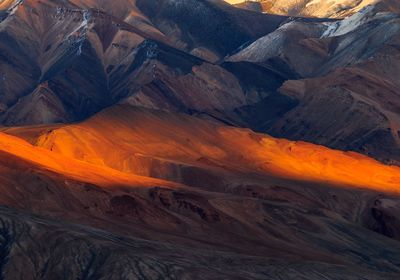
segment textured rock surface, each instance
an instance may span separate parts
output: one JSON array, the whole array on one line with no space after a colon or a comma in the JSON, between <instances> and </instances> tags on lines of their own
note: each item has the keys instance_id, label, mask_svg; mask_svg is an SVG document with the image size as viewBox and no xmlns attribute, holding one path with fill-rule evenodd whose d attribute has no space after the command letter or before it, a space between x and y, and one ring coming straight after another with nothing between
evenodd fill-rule
<instances>
[{"instance_id":1,"label":"textured rock surface","mask_svg":"<svg viewBox=\"0 0 400 280\"><path fill-rule=\"evenodd\" d=\"M247 127L294 140L304 140L336 148L361 152L387 162L399 163L398 145L397 80L398 65L397 40L399 28L395 2L385 1L369 7L342 21L294 20L283 17L259 14L241 10L219 1L184 2L166 1L138 1L134 3L121 0L111 6L100 1L41 2L29 1L8 3L7 15L0 24L1 73L0 86L0 121L7 125L39 124L77 121L88 117L102 109L119 102L150 108L200 115L234 125ZM296 91L290 90L292 82L288 82L278 91L284 81L303 78L317 79L295 83ZM338 102L333 107L330 102L332 90ZM306 96L322 95L309 101ZM208 32L214 26L218 27L215 32ZM332 117L321 116L328 111ZM310 89L305 84L317 84ZM302 88L307 88L306 95L302 93ZM385 66L385 71L375 70ZM349 130L348 122L353 124Z\"/></svg>"},{"instance_id":2,"label":"textured rock surface","mask_svg":"<svg viewBox=\"0 0 400 280\"><path fill-rule=\"evenodd\" d=\"M0 122L9 126L15 125L65 123L84 119L107 107L120 102L143 107L199 115L237 126L248 127L280 137L314 142L336 148L361 152L386 162L399 163L398 141L398 60L398 3L391 1L380 2L373 7L368 7L343 21L307 20L260 14L237 9L221 1L141 1L133 2L120 0L110 6L105 1L77 1L52 2L40 1L8 2L3 8L4 17L0 25L0 92ZM311 80L296 82L304 77ZM337 102L332 107L332 96Z\"/></svg>"},{"instance_id":3,"label":"textured rock surface","mask_svg":"<svg viewBox=\"0 0 400 280\"><path fill-rule=\"evenodd\" d=\"M56 278L71 279L184 279L266 279L292 278L305 279L395 279L395 273L376 273L363 269L354 272L342 265L328 265L315 262L310 262L305 265L294 261L289 265L284 262L267 258L225 252L191 248L123 236L92 228L66 223L29 214L2 207L0 211L0 230L2 254L1 262L2 274L3 279L52 279Z\"/></svg>"},{"instance_id":4,"label":"textured rock surface","mask_svg":"<svg viewBox=\"0 0 400 280\"><path fill-rule=\"evenodd\" d=\"M295 16L330 18L342 18L353 14L357 12L368 5L374 4L380 0L274 0L256 0L252 1L230 0L226 0L226 1L239 7L263 12L277 14Z\"/></svg>"},{"instance_id":5,"label":"textured rock surface","mask_svg":"<svg viewBox=\"0 0 400 280\"><path fill-rule=\"evenodd\" d=\"M266 2L260 8L283 14L332 17L352 16L342 20L276 16L239 9L218 0L92 0L44 1L0 1L0 124L8 126L0 128L0 279L355 279L398 279L400 272L400 167L386 165L360 154L336 150L304 142L278 139L250 129L294 140L305 140L344 150L358 151L383 161L399 164L399 147L399 1L385 0L357 12L368 1L358 1L338 11L338 1L303 1L301 9L295 10L292 1L286 1L285 12L282 1Z\"/></svg>"},{"instance_id":6,"label":"textured rock surface","mask_svg":"<svg viewBox=\"0 0 400 280\"><path fill-rule=\"evenodd\" d=\"M305 143L295 143L187 116L133 108L126 106L109 109L85 123L62 127L11 128L0 134L0 203L10 208L0 208L0 243L3 247L2 276L6 279L36 275L40 279L94 277L98 279L120 278L138 279L266 279L296 278L303 279L394 279L400 274L399 236L399 168L386 166L358 154L335 151ZM39 146L34 146L9 134L17 135Z\"/></svg>"},{"instance_id":7,"label":"textured rock surface","mask_svg":"<svg viewBox=\"0 0 400 280\"><path fill-rule=\"evenodd\" d=\"M235 50L247 42L252 41L276 29L287 18L276 16L267 16L237 9L222 2L199 1L138 1L134 4L129 1L119 0L111 6L103 1L25 1L16 3L0 24L0 93L0 122L6 125L19 125L69 122L87 118L102 109L127 98L131 103L147 107L182 111L191 113L198 112L229 117L230 112L236 108L248 105L260 100L262 94L258 94L250 100L246 97L246 90L240 86L238 79L221 67L206 61L216 61ZM219 27L213 32L208 31L215 26ZM281 83L284 77L278 77Z\"/></svg>"},{"instance_id":8,"label":"textured rock surface","mask_svg":"<svg viewBox=\"0 0 400 280\"><path fill-rule=\"evenodd\" d=\"M254 122L254 128L268 132L276 136L299 140L309 141L345 150L353 150L371 155L381 160L398 164L400 159L399 150L399 85L397 76L399 72L399 15L388 11L383 13L380 5L375 7L371 6L356 14L342 21L321 24L302 22L292 22L284 25L274 32L258 40L227 60L236 62L243 61L269 66L271 60L279 60L298 75L297 81L287 81L278 92L297 101L297 105L288 110L279 120L265 123Z\"/></svg>"}]
</instances>

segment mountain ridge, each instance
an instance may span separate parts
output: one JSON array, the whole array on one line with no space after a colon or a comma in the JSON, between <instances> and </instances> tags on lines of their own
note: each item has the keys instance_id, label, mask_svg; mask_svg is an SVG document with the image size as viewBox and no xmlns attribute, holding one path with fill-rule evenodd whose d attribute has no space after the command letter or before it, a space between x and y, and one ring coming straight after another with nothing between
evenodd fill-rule
<instances>
[{"instance_id":1,"label":"mountain ridge","mask_svg":"<svg viewBox=\"0 0 400 280\"><path fill-rule=\"evenodd\" d=\"M227 0L228 3L238 6L238 7L262 12L269 13L293 16L315 17L324 18L343 18L358 12L367 6L375 4L381 0L337 0L333 1L315 0L299 0L283 1L259 0L251 1L231 0Z\"/></svg>"},{"instance_id":2,"label":"mountain ridge","mask_svg":"<svg viewBox=\"0 0 400 280\"><path fill-rule=\"evenodd\" d=\"M316 1L264 1L264 14L257 3L234 6L220 0L41 0L6 1L0 5L0 279L239 279L305 279L316 280L397 279L400 272L400 140L399 98L400 48L400 11L398 1L384 0L367 6L367 1L320 1L316 10Z\"/></svg>"},{"instance_id":3,"label":"mountain ridge","mask_svg":"<svg viewBox=\"0 0 400 280\"><path fill-rule=\"evenodd\" d=\"M85 228L80 237L92 244L92 254L100 259L99 238L92 240L94 233L107 238L116 235L113 247L125 240L139 238L134 244L153 242L157 252L135 252L140 259L147 256L164 264L165 260L159 253L160 248L173 244L184 250L190 245L192 254L189 258L192 267L212 251L218 258L249 259L249 263L256 266L250 275L243 265L235 268L237 275L248 275L237 278L264 279L266 271L259 266L260 258L268 258L272 269L276 266L287 267L288 259L297 266L291 269L295 275L303 275L305 268L310 266L317 280L321 272L327 278L357 279L357 275L368 274L374 279L394 277L400 269L394 264L380 264L388 261L382 254L382 248L389 248L391 259L396 258L395 251L400 234L397 230L398 196L398 167L389 167L360 155L335 151L305 143L293 143L256 134L248 130L222 126L217 122L152 110L138 109L125 105L109 109L85 123L62 127L21 128L10 128L0 133L0 176L3 182L0 187L2 205L41 216L41 224L56 219L54 226L63 226L63 238L68 239L76 233L69 223L83 224ZM169 258L169 265L181 267L180 256L187 254L166 249L165 253ZM354 250L371 261L361 262L351 254L338 253L330 244L341 250ZM363 238L374 238L376 245L366 252L362 246ZM114 271L112 266L105 269L93 267L94 271L105 277ZM126 257L125 253L108 256L118 262ZM20 267L19 259L9 252L13 266ZM7 220L9 210L0 210L0 220ZM64 249L65 265L75 265ZM85 262L91 259L80 252L73 251ZM47 273L59 273L56 266L50 265ZM266 275L281 277L285 272L270 272ZM322 240L319 245L313 242L316 235ZM327 270L313 264L322 261ZM25 138L40 147L34 146L17 137ZM141 272L152 278L151 269ZM215 135L216 127L220 127L217 140ZM159 275L170 276L170 272L164 271ZM136 172L153 178L136 176ZM206 275L213 275L212 271L206 269ZM134 269L129 265L121 271ZM25 231L10 232L11 236ZM47 255L46 249L37 254ZM60 249L67 245L60 241ZM230 266L220 264L224 270ZM196 137L190 136L197 129ZM360 169L360 177L354 173ZM389 271L380 273L380 268ZM127 264L135 262L129 258Z\"/></svg>"}]
</instances>

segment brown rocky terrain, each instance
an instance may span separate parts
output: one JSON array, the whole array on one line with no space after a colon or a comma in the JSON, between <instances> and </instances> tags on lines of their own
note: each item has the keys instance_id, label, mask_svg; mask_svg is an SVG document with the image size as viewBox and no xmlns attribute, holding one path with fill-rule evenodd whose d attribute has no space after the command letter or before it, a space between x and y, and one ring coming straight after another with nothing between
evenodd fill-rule
<instances>
[{"instance_id":1,"label":"brown rocky terrain","mask_svg":"<svg viewBox=\"0 0 400 280\"><path fill-rule=\"evenodd\" d=\"M339 149L357 151L396 165L399 160L397 132L397 70L398 4L388 0L369 6L345 20L304 19L256 13L235 8L221 1L118 1L111 6L103 1L40 2L39 1L7 2L0 33L1 64L0 95L0 121L6 126L36 124L66 123L84 119L113 104L123 102L142 107L180 112L218 120L226 124L250 128L279 137L308 141ZM312 89L321 95L311 101L292 90L291 80L295 80L296 91L301 91L304 78L314 79L318 89ZM335 93L335 106L330 102L332 89ZM354 76L342 82L339 77ZM325 112L329 112L330 117L320 117ZM385 66L385 71L375 70ZM352 83L350 88L342 83ZM208 33L214 26L219 28Z\"/></svg>"},{"instance_id":2,"label":"brown rocky terrain","mask_svg":"<svg viewBox=\"0 0 400 280\"><path fill-rule=\"evenodd\" d=\"M292 22L284 25L274 32L258 40L240 52L231 57L227 61L254 63L262 65L269 65L271 60L280 60L297 74L297 80L288 81L279 89L280 93L294 100L297 104L279 118L265 123L255 122L253 127L276 136L308 141L344 150L352 150L364 153L384 161L399 164L399 121L398 92L399 54L398 49L399 15L390 11L382 12L382 7L388 7L383 5L370 6L358 13L342 21L322 24L298 22Z\"/></svg>"},{"instance_id":3,"label":"brown rocky terrain","mask_svg":"<svg viewBox=\"0 0 400 280\"><path fill-rule=\"evenodd\" d=\"M243 44L254 40L274 30L287 18L276 16L266 16L236 9L222 2L212 3L204 0L199 8L196 1L186 1L176 6L174 1L138 1L134 3L120 0L112 5L112 9L101 1L70 1L66 2L44 1L22 1L12 9L0 24L1 75L0 120L5 125L18 125L69 122L83 119L125 98L142 106L165 109L218 115L227 115L235 108L250 104L260 99L259 94L247 98L245 90L240 87L239 82L229 71L212 63L237 49ZM184 17L209 19L191 23ZM207 32L213 25L222 27L219 31ZM282 83L283 77L275 75L270 78ZM186 14L187 9L191 11L192 15ZM109 7L113 13L106 13Z\"/></svg>"},{"instance_id":4,"label":"brown rocky terrain","mask_svg":"<svg viewBox=\"0 0 400 280\"><path fill-rule=\"evenodd\" d=\"M233 6L221 0L25 0L0 2L0 279L355 279L398 279L400 274L400 200L399 39L399 6L397 1L385 0L368 5L371 1L267 1L246 4L268 13L255 12Z\"/></svg>"},{"instance_id":5,"label":"brown rocky terrain","mask_svg":"<svg viewBox=\"0 0 400 280\"><path fill-rule=\"evenodd\" d=\"M261 12L284 15L309 17L330 18L343 18L359 11L368 5L376 4L377 0L331 0L333 1L325 0L252 0L248 1L238 0L227 0L225 1L238 7Z\"/></svg>"},{"instance_id":6,"label":"brown rocky terrain","mask_svg":"<svg viewBox=\"0 0 400 280\"><path fill-rule=\"evenodd\" d=\"M136 108L125 105L108 109L83 123L65 126L7 129L0 133L1 167L1 204L12 208L1 208L3 247L2 273L7 279L16 271L24 278L24 273L48 280L63 272L66 278L77 277L115 278L144 279L221 279L278 279L282 277L312 279L396 279L399 272L398 239L399 185L400 175L399 168L386 166L361 155L333 150L305 143L290 142L192 117Z\"/></svg>"}]
</instances>

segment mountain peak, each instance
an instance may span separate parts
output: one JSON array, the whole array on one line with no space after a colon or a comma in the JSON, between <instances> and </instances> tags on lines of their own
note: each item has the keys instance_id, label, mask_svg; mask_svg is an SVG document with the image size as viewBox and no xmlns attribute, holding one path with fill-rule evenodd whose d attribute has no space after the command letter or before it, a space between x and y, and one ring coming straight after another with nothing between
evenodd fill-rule
<instances>
[{"instance_id":1,"label":"mountain peak","mask_svg":"<svg viewBox=\"0 0 400 280\"><path fill-rule=\"evenodd\" d=\"M233 4L239 7L251 9L269 13L294 16L330 18L340 18L348 16L357 12L368 5L375 4L379 0L256 0L252 1L234 0L226 0L228 3Z\"/></svg>"}]
</instances>

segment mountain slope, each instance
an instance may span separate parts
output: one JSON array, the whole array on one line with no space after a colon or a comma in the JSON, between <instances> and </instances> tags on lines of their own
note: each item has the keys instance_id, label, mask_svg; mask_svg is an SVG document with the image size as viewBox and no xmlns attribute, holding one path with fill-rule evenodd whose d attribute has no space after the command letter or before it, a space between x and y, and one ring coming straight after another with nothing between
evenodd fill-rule
<instances>
[{"instance_id":1,"label":"mountain slope","mask_svg":"<svg viewBox=\"0 0 400 280\"><path fill-rule=\"evenodd\" d=\"M399 16L398 1L385 0L357 11L369 1L352 1L348 7L336 6L346 1L300 1L298 11L285 0L286 6L295 17L271 15L240 9L219 0L26 0L22 1L2 1L0 5L0 124L0 169L0 278L9 279L316 279L397 279L400 272L400 168L395 165L386 165L366 155L387 163L399 164ZM306 11L331 17L351 16L344 19L300 18ZM274 10L283 8L281 0L263 8Z\"/></svg>"},{"instance_id":2,"label":"mountain slope","mask_svg":"<svg viewBox=\"0 0 400 280\"><path fill-rule=\"evenodd\" d=\"M362 275L370 275L371 279L391 279L399 272L399 258L396 239L400 239L399 223L397 218L399 168L384 165L360 155L335 151L304 143L294 143L196 118L151 110L137 109L125 105L109 109L86 122L64 127L12 128L0 134L0 149L2 154L0 165L2 204L41 215L40 224L61 229L62 234L58 238L76 240L72 246L60 241L57 248L63 251L63 264L72 267L77 266L65 248L81 248L70 253L80 256L83 268L90 259L100 261L105 258L103 243L116 249L118 253L107 256L116 262L124 261L127 265L120 273L136 273L136 259L141 258L144 263L148 256L158 264L176 267L188 277L187 265L199 267L207 279L220 271L229 279L263 279L267 274L272 280L288 276L285 267L291 267L292 274L302 278L306 271L315 279L328 278L356 279ZM11 252L8 264L20 267L25 256L37 260L47 256L48 245L43 245L43 250L33 250L32 256L25 252L18 259ZM42 232L42 226L32 226L37 220L18 213L20 218L13 221ZM93 264L91 272L105 277L115 273L112 266L104 268ZM74 237L76 227L65 221L87 225L105 230L77 227L80 233L78 240ZM238 263L246 259L248 266L235 265L233 277L225 258ZM7 224L14 211L4 209L0 218ZM43 244L37 237L23 241L16 237L15 242ZM58 275L57 267L50 264L45 271L51 275ZM133 173L162 178L168 178L169 182L137 176ZM221 263L211 265L210 253L221 258ZM43 147L36 147L9 134L17 135ZM153 271L147 268L141 272L152 280ZM26 238L23 229L8 233ZM375 241L367 251L363 243L366 239ZM143 242L158 250L142 251ZM31 270L37 272L45 265L40 262ZM59 236L46 230L51 241ZM89 244L91 254L87 257L85 244ZM157 275L172 276L170 270ZM65 222L54 222L51 218L61 219ZM181 263L181 257L186 258L186 265ZM119 251L121 244L126 249Z\"/></svg>"},{"instance_id":3,"label":"mountain slope","mask_svg":"<svg viewBox=\"0 0 400 280\"><path fill-rule=\"evenodd\" d=\"M398 163L400 158L399 152L398 129L399 118L398 114L399 86L397 75L399 68L398 36L399 32L399 15L388 11L382 12L380 6L370 6L361 12L341 21L323 24L302 22L292 22L284 25L274 32L260 39L231 57L226 61L254 63L262 65L269 65L271 60L279 60L298 75L297 81L287 81L278 92L298 102L278 119L264 120L265 124L258 122L253 123L252 128L270 133L275 136L308 141L344 150L351 150L361 152L387 162Z\"/></svg>"},{"instance_id":4,"label":"mountain slope","mask_svg":"<svg viewBox=\"0 0 400 280\"><path fill-rule=\"evenodd\" d=\"M81 1L25 1L18 4L13 12L0 23L1 76L0 83L0 122L6 125L19 125L70 122L85 119L93 114L126 98L140 105L158 108L163 104L165 109L213 114L218 110L224 112L219 114L229 122L231 111L259 100L261 96L254 96L250 101L234 76L223 68L206 60L215 61L233 51L242 45L272 31L287 18L256 14L234 8L227 4L204 1L196 10L197 2L187 2L183 5L174 7L174 1L145 1L132 2L120 0L110 8L105 2ZM217 33L207 32L214 25L224 27ZM186 10L193 11L191 23L184 18L188 16ZM282 83L284 77L277 77ZM239 117L234 122L241 122Z\"/></svg>"},{"instance_id":5,"label":"mountain slope","mask_svg":"<svg viewBox=\"0 0 400 280\"><path fill-rule=\"evenodd\" d=\"M120 279L127 276L135 278L158 279L263 279L267 276L271 279L279 277L306 277L310 279L320 279L321 275L326 279L344 279L353 280L361 278L368 279L395 279L397 273L383 273L360 269L348 269L342 265L326 265L316 262L309 262L306 266L292 261L290 265L277 261L270 265L266 265L268 258L213 251L201 250L195 251L191 248L167 244L113 234L93 228L65 223L1 207L0 212L1 223L5 226L0 234L5 239L4 246L8 250L2 252L7 261L2 263L3 274L5 278L13 277L30 278L33 274L42 279L54 279L68 271L68 276L75 278L92 276L98 279ZM55 259L54 254L60 258Z\"/></svg>"},{"instance_id":6,"label":"mountain slope","mask_svg":"<svg viewBox=\"0 0 400 280\"><path fill-rule=\"evenodd\" d=\"M292 0L286 1L280 0L276 1L268 0L243 1L239 0L227 0L228 3L234 4L239 7L270 13L284 15L309 17L330 18L343 18L359 11L368 5L375 4L378 0L331 0L333 1L325 0Z\"/></svg>"},{"instance_id":7,"label":"mountain slope","mask_svg":"<svg viewBox=\"0 0 400 280\"><path fill-rule=\"evenodd\" d=\"M88 1L46 2L25 1L17 5L13 12L1 22L0 40L2 76L0 80L0 122L8 126L34 124L66 123L86 119L101 110L120 102L142 107L198 115L236 126L247 127L279 137L307 141L335 148L360 152L389 163L398 163L400 159L397 135L397 76L398 62L397 55L398 15L394 13L396 4L389 1L380 2L375 6L369 6L351 17L338 21L299 19L253 13L235 8L220 1L182 2L166 1L141 1L133 2L121 0L111 8L106 2ZM312 102L301 93L302 84L293 92L288 81L314 77L318 88ZM334 95L338 102L330 106L332 88L339 88ZM373 70L383 65L391 70L384 72ZM208 32L213 26L221 26L216 32ZM323 112L330 112L331 118L323 118ZM349 122L353 124L350 130L346 128Z\"/></svg>"},{"instance_id":8,"label":"mountain slope","mask_svg":"<svg viewBox=\"0 0 400 280\"><path fill-rule=\"evenodd\" d=\"M53 130L41 136L36 140L30 139L38 145L73 158L99 164L134 173L140 170L148 174L155 174L150 170L146 171L140 168L140 162L150 162L152 158L169 161L173 167L173 162L196 166L196 164L207 167L207 163L229 169L246 172L258 172L288 178L328 182L336 184L380 188L387 191L395 191L400 169L396 167L385 167L369 159L357 155L354 159L351 153L333 152L321 146L315 146L305 143L293 143L253 133L247 130L225 127L182 115L176 115L155 111L136 109L125 105L110 108L81 124L68 126ZM347 170L353 171L343 177ZM371 176L360 176L367 173ZM380 178L387 180L379 182ZM191 148L185 147L190 143ZM180 178L170 178L176 180Z\"/></svg>"}]
</instances>

